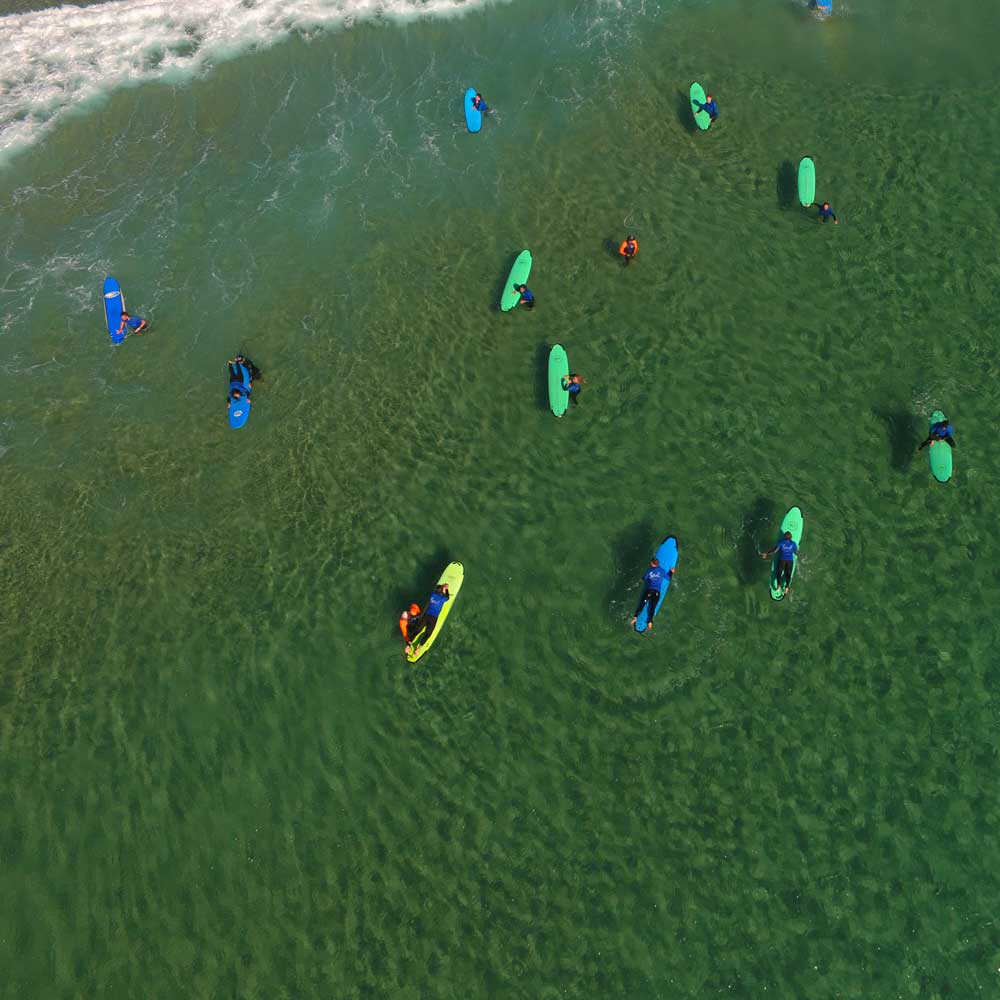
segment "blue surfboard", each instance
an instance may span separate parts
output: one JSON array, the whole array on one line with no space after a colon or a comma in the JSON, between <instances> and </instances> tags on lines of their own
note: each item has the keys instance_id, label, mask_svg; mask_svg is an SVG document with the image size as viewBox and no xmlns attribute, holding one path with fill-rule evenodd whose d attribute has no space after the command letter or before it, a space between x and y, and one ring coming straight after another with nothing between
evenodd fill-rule
<instances>
[{"instance_id":1,"label":"blue surfboard","mask_svg":"<svg viewBox=\"0 0 1000 1000\"><path fill-rule=\"evenodd\" d=\"M464 97L464 103L465 117L468 129L471 133L476 133L480 131L482 124L482 113L472 105L477 93L476 89L471 87L466 90Z\"/></svg>"},{"instance_id":2,"label":"blue surfboard","mask_svg":"<svg viewBox=\"0 0 1000 1000\"><path fill-rule=\"evenodd\" d=\"M118 344L122 342L127 335L127 330L119 334L118 330L121 325L121 317L124 310L124 304L123 293L117 280L110 276L105 279L103 290L103 295L107 326L109 334L113 343Z\"/></svg>"},{"instance_id":3,"label":"blue surfboard","mask_svg":"<svg viewBox=\"0 0 1000 1000\"><path fill-rule=\"evenodd\" d=\"M678 547L676 537L671 535L662 542L655 554L661 568L669 571L676 566L678 555ZM649 622L649 606L647 602L643 607L635 623L635 630L640 633L644 633ZM668 575L661 586L660 595L652 614L654 619L663 605L671 581Z\"/></svg>"},{"instance_id":4,"label":"blue surfboard","mask_svg":"<svg viewBox=\"0 0 1000 1000\"><path fill-rule=\"evenodd\" d=\"M832 13L832 0L813 0L812 6L819 14L828 15Z\"/></svg>"},{"instance_id":5,"label":"blue surfboard","mask_svg":"<svg viewBox=\"0 0 1000 1000\"><path fill-rule=\"evenodd\" d=\"M230 385L230 395L234 388L239 388L243 394L241 399L232 401L228 408L229 421L231 428L238 429L244 426L249 418L251 406L250 393L251 374L245 365L239 364L242 374L242 380L231 380Z\"/></svg>"}]
</instances>

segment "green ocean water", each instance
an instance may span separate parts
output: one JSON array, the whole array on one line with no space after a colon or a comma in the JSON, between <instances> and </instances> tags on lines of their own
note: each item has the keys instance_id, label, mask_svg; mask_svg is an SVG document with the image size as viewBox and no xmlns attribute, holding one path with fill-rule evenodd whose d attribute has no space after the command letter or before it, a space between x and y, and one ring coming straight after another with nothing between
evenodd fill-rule
<instances>
[{"instance_id":1,"label":"green ocean water","mask_svg":"<svg viewBox=\"0 0 1000 1000\"><path fill-rule=\"evenodd\" d=\"M991 429L998 409L996 203L990 192L1000 127L990 108L999 15L967 0L855 3L824 24L790 4L513 1L451 19L369 23L302 35L219 62L203 75L114 92L0 168L0 616L4 637L0 689L0 971L2 997L959 998L1000 995L998 732L998 466ZM435 649L415 667L404 662L396 619L453 558L465 563L466 582ZM681 540L678 573L652 634L628 628L647 559L667 533ZM792 503L805 513L801 558L789 600L771 603L764 550ZM112 272L152 330L113 350L104 331L99 285ZM264 371L246 429L227 428L225 359L244 349ZM556 341L588 381L579 405L557 422L546 409L545 356ZM916 450L937 407L956 423L955 478L940 487ZM823 226L794 201L794 164L807 153L842 224ZM496 311L506 269L522 248L531 247L536 310ZM685 94L696 78L716 96L722 116L709 134L693 133ZM460 94L473 81L496 110L478 137L465 133ZM626 271L609 251L633 231L640 258Z\"/></svg>"}]
</instances>

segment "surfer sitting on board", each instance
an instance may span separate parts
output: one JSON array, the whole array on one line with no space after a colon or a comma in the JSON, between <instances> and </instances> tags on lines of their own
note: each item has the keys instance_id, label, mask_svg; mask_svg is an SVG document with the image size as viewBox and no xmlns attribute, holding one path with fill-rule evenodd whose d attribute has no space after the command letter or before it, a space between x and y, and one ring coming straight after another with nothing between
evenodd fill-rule
<instances>
[{"instance_id":1,"label":"surfer sitting on board","mask_svg":"<svg viewBox=\"0 0 1000 1000\"><path fill-rule=\"evenodd\" d=\"M706 99L705 103L694 101L693 103L698 107L699 111L703 111L709 114L711 122L714 123L718 116L718 108L711 94L706 94Z\"/></svg>"},{"instance_id":2,"label":"surfer sitting on board","mask_svg":"<svg viewBox=\"0 0 1000 1000\"><path fill-rule=\"evenodd\" d=\"M139 334L148 327L147 321L141 316L132 316L123 310L121 316L121 323L117 331L117 336L122 336L126 331L126 327L131 328L132 332Z\"/></svg>"},{"instance_id":3,"label":"surfer sitting on board","mask_svg":"<svg viewBox=\"0 0 1000 1000\"><path fill-rule=\"evenodd\" d=\"M522 303L529 309L534 308L535 300L533 293L528 288L526 284L514 284L512 288L520 294L520 303Z\"/></svg>"},{"instance_id":4,"label":"surfer sitting on board","mask_svg":"<svg viewBox=\"0 0 1000 1000\"><path fill-rule=\"evenodd\" d=\"M448 584L441 584L436 586L428 601L427 607L422 617L412 626L413 638L409 638L404 651L409 655L413 650L413 643L422 632L426 631L425 640L430 637L436 626L438 617L444 605L450 598Z\"/></svg>"},{"instance_id":5,"label":"surfer sitting on board","mask_svg":"<svg viewBox=\"0 0 1000 1000\"><path fill-rule=\"evenodd\" d=\"M837 217L831 208L829 202L825 202L821 205L819 214L823 223L826 223L831 217L835 225L840 223Z\"/></svg>"},{"instance_id":6,"label":"surfer sitting on board","mask_svg":"<svg viewBox=\"0 0 1000 1000\"><path fill-rule=\"evenodd\" d=\"M955 448L955 442L953 437L954 429L952 424L946 418L936 423L930 428L930 432L928 438L918 447L918 451L929 445L942 441L947 442L951 448Z\"/></svg>"},{"instance_id":7,"label":"surfer sitting on board","mask_svg":"<svg viewBox=\"0 0 1000 1000\"><path fill-rule=\"evenodd\" d=\"M570 401L576 406L579 402L578 396L582 390L582 386L587 380L580 375L573 373L563 380L563 387L569 394Z\"/></svg>"},{"instance_id":8,"label":"surfer sitting on board","mask_svg":"<svg viewBox=\"0 0 1000 1000\"><path fill-rule=\"evenodd\" d=\"M486 114L490 112L489 108L481 94L477 92L472 102L473 108L483 114Z\"/></svg>"},{"instance_id":9,"label":"surfer sitting on board","mask_svg":"<svg viewBox=\"0 0 1000 1000\"><path fill-rule=\"evenodd\" d=\"M628 266L633 258L638 254L638 243L634 236L629 235L619 248L619 253L624 259L624 266Z\"/></svg>"},{"instance_id":10,"label":"surfer sitting on board","mask_svg":"<svg viewBox=\"0 0 1000 1000\"><path fill-rule=\"evenodd\" d=\"M674 575L675 569L664 571L660 566L659 561L655 556L650 562L650 568L643 577L645 588L629 625L634 626L644 606L648 603L650 607L648 622L646 626L647 631L651 629L653 624L653 615L660 597L664 583Z\"/></svg>"},{"instance_id":11,"label":"surfer sitting on board","mask_svg":"<svg viewBox=\"0 0 1000 1000\"><path fill-rule=\"evenodd\" d=\"M785 531L784 536L772 550L762 554L762 558L766 559L771 557L776 552L780 553L776 577L778 587L784 586L783 594L787 594L789 589L797 546L793 539L790 531Z\"/></svg>"},{"instance_id":12,"label":"surfer sitting on board","mask_svg":"<svg viewBox=\"0 0 1000 1000\"><path fill-rule=\"evenodd\" d=\"M410 640L409 631L410 624L415 625L421 614L421 609L416 603L412 603L407 611L402 612L399 621L399 626L405 642L408 646ZM416 630L413 634L416 635Z\"/></svg>"}]
</instances>

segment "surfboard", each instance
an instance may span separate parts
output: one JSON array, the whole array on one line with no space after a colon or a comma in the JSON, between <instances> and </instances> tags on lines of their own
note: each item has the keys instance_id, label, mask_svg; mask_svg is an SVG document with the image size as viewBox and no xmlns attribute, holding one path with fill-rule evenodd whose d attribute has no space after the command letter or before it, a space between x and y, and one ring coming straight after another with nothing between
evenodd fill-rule
<instances>
[{"instance_id":1,"label":"surfboard","mask_svg":"<svg viewBox=\"0 0 1000 1000\"><path fill-rule=\"evenodd\" d=\"M813 0L813 7L817 14L822 15L828 15L832 13L832 0Z\"/></svg>"},{"instance_id":2,"label":"surfboard","mask_svg":"<svg viewBox=\"0 0 1000 1000\"><path fill-rule=\"evenodd\" d=\"M678 547L676 537L671 535L664 540L656 551L655 556L664 570L670 570L676 566L678 555ZM650 619L648 602L638 616L634 627L637 632L641 633L645 632ZM654 620L664 602L665 598L671 582L669 575L664 581L660 591L660 595L652 614Z\"/></svg>"},{"instance_id":3,"label":"surfboard","mask_svg":"<svg viewBox=\"0 0 1000 1000\"><path fill-rule=\"evenodd\" d=\"M691 105L692 113L699 129L704 130L708 130L711 125L711 119L708 112L698 109L696 102L704 104L706 100L706 94L699 82L693 82L690 88L689 95Z\"/></svg>"},{"instance_id":4,"label":"surfboard","mask_svg":"<svg viewBox=\"0 0 1000 1000\"><path fill-rule=\"evenodd\" d=\"M475 88L470 87L466 91L464 97L464 111L468 130L472 133L476 133L480 131L482 124L482 113L472 105L477 92Z\"/></svg>"},{"instance_id":5,"label":"surfboard","mask_svg":"<svg viewBox=\"0 0 1000 1000\"><path fill-rule=\"evenodd\" d=\"M785 532L791 532L793 541L799 546L803 529L803 519L801 510L798 506L794 506L788 510L781 523L778 540L784 537ZM783 587L778 586L777 578L779 559L778 553L776 551L771 561L770 584L770 593L773 600L780 601L784 598ZM793 558L793 566L789 586L794 579L798 560L798 552Z\"/></svg>"},{"instance_id":6,"label":"surfboard","mask_svg":"<svg viewBox=\"0 0 1000 1000\"><path fill-rule=\"evenodd\" d=\"M117 332L121 324L121 317L124 310L124 302L123 293L118 282L114 277L108 276L105 280L103 288L103 296L105 313L109 336L114 344L119 344L126 338L128 331L127 329L120 334Z\"/></svg>"},{"instance_id":7,"label":"surfboard","mask_svg":"<svg viewBox=\"0 0 1000 1000\"><path fill-rule=\"evenodd\" d=\"M806 156L799 161L797 185L798 193L798 198L802 206L807 208L813 205L815 201L816 178L814 161L810 157Z\"/></svg>"},{"instance_id":8,"label":"surfboard","mask_svg":"<svg viewBox=\"0 0 1000 1000\"><path fill-rule=\"evenodd\" d=\"M448 584L450 598L443 606L438 616L433 630L429 636L425 636L425 629L420 630L411 646L413 652L407 654L407 660L411 663L415 663L431 648L441 631L458 595L464 580L464 568L462 563L452 562L445 569L437 581L437 585Z\"/></svg>"},{"instance_id":9,"label":"surfboard","mask_svg":"<svg viewBox=\"0 0 1000 1000\"><path fill-rule=\"evenodd\" d=\"M525 249L518 255L511 269L502 293L500 303L501 311L506 312L516 307L520 300L520 294L512 288L514 284L526 284L532 267L532 257L530 251Z\"/></svg>"},{"instance_id":10,"label":"surfboard","mask_svg":"<svg viewBox=\"0 0 1000 1000\"><path fill-rule=\"evenodd\" d=\"M569 395L566 385L569 375L568 357L562 345L556 344L551 348L548 363L548 386L549 404L553 414L557 417L564 415L569 405Z\"/></svg>"},{"instance_id":11,"label":"surfboard","mask_svg":"<svg viewBox=\"0 0 1000 1000\"><path fill-rule=\"evenodd\" d=\"M930 468L934 477L938 482L945 483L949 481L952 475L953 467L953 450L947 442L943 441L932 441L928 446ZM934 424L946 420L945 416L939 409L932 413L929 423L929 430Z\"/></svg>"},{"instance_id":12,"label":"surfboard","mask_svg":"<svg viewBox=\"0 0 1000 1000\"><path fill-rule=\"evenodd\" d=\"M239 429L245 425L250 415L251 401L249 397L251 377L250 373L245 365L241 364L240 367L243 374L242 382L237 383L235 380L230 382L230 390L235 385L239 385L242 389L244 394L241 400L234 400L228 408L229 424L234 429Z\"/></svg>"}]
</instances>

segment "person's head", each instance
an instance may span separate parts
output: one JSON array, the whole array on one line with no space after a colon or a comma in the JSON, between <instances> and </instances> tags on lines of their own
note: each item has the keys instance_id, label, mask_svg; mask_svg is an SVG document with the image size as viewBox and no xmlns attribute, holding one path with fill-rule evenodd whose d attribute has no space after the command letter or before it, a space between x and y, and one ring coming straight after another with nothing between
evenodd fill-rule
<instances>
[{"instance_id":1,"label":"person's head","mask_svg":"<svg viewBox=\"0 0 1000 1000\"><path fill-rule=\"evenodd\" d=\"M420 615L420 607L416 603L412 603L409 608L409 614L412 618Z\"/></svg>"},{"instance_id":2,"label":"person's head","mask_svg":"<svg viewBox=\"0 0 1000 1000\"><path fill-rule=\"evenodd\" d=\"M234 399L239 399L242 397L242 393L240 389L234 388L232 391L232 395Z\"/></svg>"},{"instance_id":3,"label":"person's head","mask_svg":"<svg viewBox=\"0 0 1000 1000\"><path fill-rule=\"evenodd\" d=\"M440 594L444 593L446 589L445 585L441 584L435 586L436 592Z\"/></svg>"},{"instance_id":4,"label":"person's head","mask_svg":"<svg viewBox=\"0 0 1000 1000\"><path fill-rule=\"evenodd\" d=\"M712 102L713 99L711 94L709 93L707 94L706 95L706 102L708 103Z\"/></svg>"},{"instance_id":5,"label":"person's head","mask_svg":"<svg viewBox=\"0 0 1000 1000\"><path fill-rule=\"evenodd\" d=\"M784 537L787 541L792 539L792 534L789 530L784 533Z\"/></svg>"},{"instance_id":6,"label":"person's head","mask_svg":"<svg viewBox=\"0 0 1000 1000\"><path fill-rule=\"evenodd\" d=\"M482 96L481 93L477 92L476 94L476 98L480 100L482 100Z\"/></svg>"},{"instance_id":7,"label":"person's head","mask_svg":"<svg viewBox=\"0 0 1000 1000\"><path fill-rule=\"evenodd\" d=\"M650 562L650 566L654 568L658 567L659 566L659 562L658 558L654 557L653 557Z\"/></svg>"},{"instance_id":8,"label":"person's head","mask_svg":"<svg viewBox=\"0 0 1000 1000\"><path fill-rule=\"evenodd\" d=\"M830 208L830 204L828 202L824 202L821 207L825 210L827 210Z\"/></svg>"},{"instance_id":9,"label":"person's head","mask_svg":"<svg viewBox=\"0 0 1000 1000\"><path fill-rule=\"evenodd\" d=\"M127 320L131 318L129 313L127 311L123 310L121 314L122 319Z\"/></svg>"}]
</instances>

